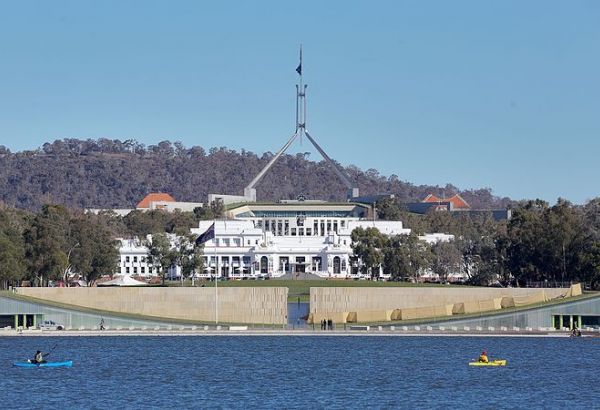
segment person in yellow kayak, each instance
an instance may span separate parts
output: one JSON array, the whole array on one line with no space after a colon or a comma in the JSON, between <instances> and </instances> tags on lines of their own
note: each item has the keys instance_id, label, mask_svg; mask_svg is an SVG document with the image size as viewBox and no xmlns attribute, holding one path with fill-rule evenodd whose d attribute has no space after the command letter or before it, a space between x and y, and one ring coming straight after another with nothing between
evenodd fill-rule
<instances>
[{"instance_id":1,"label":"person in yellow kayak","mask_svg":"<svg viewBox=\"0 0 600 410\"><path fill-rule=\"evenodd\" d=\"M484 349L479 357L478 361L484 363L489 363L489 359L488 358L487 353Z\"/></svg>"}]
</instances>

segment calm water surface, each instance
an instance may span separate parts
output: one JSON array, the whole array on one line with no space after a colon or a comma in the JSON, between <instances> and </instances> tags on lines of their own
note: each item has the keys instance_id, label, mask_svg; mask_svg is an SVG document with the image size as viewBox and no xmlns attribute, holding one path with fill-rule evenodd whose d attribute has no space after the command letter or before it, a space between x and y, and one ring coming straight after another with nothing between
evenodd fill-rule
<instances>
[{"instance_id":1,"label":"calm water surface","mask_svg":"<svg viewBox=\"0 0 600 410\"><path fill-rule=\"evenodd\" d=\"M600 408L600 339L413 337L63 337L59 338L3 337L0 341L0 388L3 408L295 408L554 408ZM52 360L72 359L75 363L72 369L21 369L11 367L13 361L31 356L38 348L47 350L56 345ZM472 368L467 365L485 347L492 358L505 358L509 362L506 368Z\"/></svg>"}]
</instances>

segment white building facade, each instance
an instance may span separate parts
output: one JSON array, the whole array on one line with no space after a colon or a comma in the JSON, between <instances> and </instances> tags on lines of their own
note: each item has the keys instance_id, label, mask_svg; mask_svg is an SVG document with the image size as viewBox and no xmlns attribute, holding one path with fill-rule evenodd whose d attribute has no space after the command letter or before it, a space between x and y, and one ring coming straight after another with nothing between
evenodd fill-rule
<instances>
[{"instance_id":1,"label":"white building facade","mask_svg":"<svg viewBox=\"0 0 600 410\"><path fill-rule=\"evenodd\" d=\"M229 219L213 221L201 221L197 229L192 229L192 233L199 235L207 231L215 223L215 238L204 244L205 269L200 276L234 278L259 277L280 277L287 276L302 278L311 274L324 278L344 278L361 276L356 261L352 260L351 233L357 227L374 227L388 235L409 234L411 229L404 229L401 221L376 221L365 219L369 207L353 204L307 203L287 203L266 205L250 204L229 211Z\"/></svg>"},{"instance_id":2,"label":"white building facade","mask_svg":"<svg viewBox=\"0 0 600 410\"><path fill-rule=\"evenodd\" d=\"M382 233L391 236L411 233L410 229L404 228L401 221L382 221L369 218L371 210L367 205L346 203L342 204L320 203L285 203L264 205L254 204L244 205L229 211L226 219L211 221L200 221L198 228L191 229L191 233L198 236L207 231L214 222L215 228L215 237L204 244L204 270L196 273L195 278L225 278L229 279L274 278L285 277L302 279L314 274L321 278L358 278L367 277L359 270L359 261L353 258L351 234L355 228L376 228ZM137 239L121 239L119 268L115 274L149 277L159 275L159 269L148 262L148 250L141 240ZM443 234L427 234L418 238L429 243L452 240L454 236ZM177 278L181 271L179 267L171 267L167 273L168 278ZM169 235L171 242L175 247L177 237ZM433 280L432 272L426 272L425 277ZM380 271L379 276L387 277L386 272Z\"/></svg>"}]
</instances>

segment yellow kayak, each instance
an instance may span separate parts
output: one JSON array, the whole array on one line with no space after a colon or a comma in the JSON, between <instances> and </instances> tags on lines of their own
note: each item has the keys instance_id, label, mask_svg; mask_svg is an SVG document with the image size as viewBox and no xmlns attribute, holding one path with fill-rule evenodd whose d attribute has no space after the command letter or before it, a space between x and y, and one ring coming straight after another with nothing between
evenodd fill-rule
<instances>
[{"instance_id":1,"label":"yellow kayak","mask_svg":"<svg viewBox=\"0 0 600 410\"><path fill-rule=\"evenodd\" d=\"M492 360L494 361L484 362L478 362L480 361L473 362L469 362L469 365L472 366L505 366L507 361L508 360Z\"/></svg>"}]
</instances>

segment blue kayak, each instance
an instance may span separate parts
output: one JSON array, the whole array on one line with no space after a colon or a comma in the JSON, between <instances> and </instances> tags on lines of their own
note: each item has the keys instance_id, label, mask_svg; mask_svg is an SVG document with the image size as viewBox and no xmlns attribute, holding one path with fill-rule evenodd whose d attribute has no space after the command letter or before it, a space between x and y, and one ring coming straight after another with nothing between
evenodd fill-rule
<instances>
[{"instance_id":1,"label":"blue kayak","mask_svg":"<svg viewBox=\"0 0 600 410\"><path fill-rule=\"evenodd\" d=\"M72 367L73 362L72 361L50 362L42 363L38 364L29 362L25 362L14 362L12 366L26 368L49 367Z\"/></svg>"}]
</instances>

